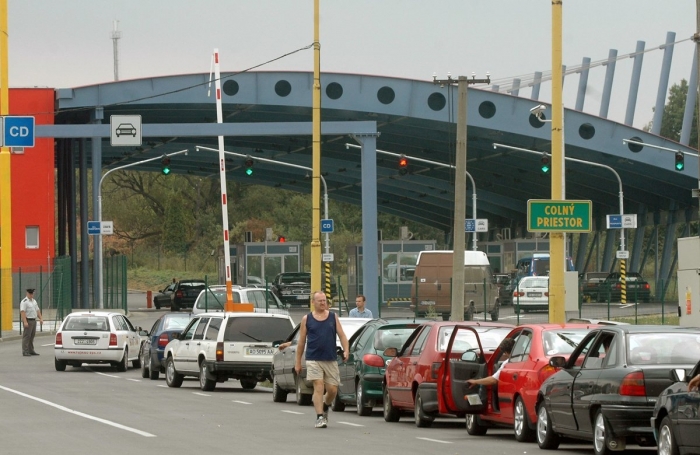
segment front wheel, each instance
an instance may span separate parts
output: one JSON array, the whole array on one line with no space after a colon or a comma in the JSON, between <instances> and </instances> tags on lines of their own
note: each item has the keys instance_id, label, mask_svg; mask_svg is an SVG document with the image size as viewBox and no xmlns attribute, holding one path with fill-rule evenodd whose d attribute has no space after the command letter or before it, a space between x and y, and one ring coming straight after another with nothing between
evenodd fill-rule
<instances>
[{"instance_id":1,"label":"front wheel","mask_svg":"<svg viewBox=\"0 0 700 455\"><path fill-rule=\"evenodd\" d=\"M179 388L182 384L184 377L182 374L177 373L174 364L173 358L169 357L166 364L166 383L168 387Z\"/></svg>"},{"instance_id":2,"label":"front wheel","mask_svg":"<svg viewBox=\"0 0 700 455\"><path fill-rule=\"evenodd\" d=\"M400 418L400 411L393 406L386 386L385 385L383 392L383 413L385 421L390 422L398 422Z\"/></svg>"},{"instance_id":3,"label":"front wheel","mask_svg":"<svg viewBox=\"0 0 700 455\"><path fill-rule=\"evenodd\" d=\"M337 392L332 404L331 405L331 409L335 412L343 412L345 409L345 405L346 404L341 401L339 392Z\"/></svg>"},{"instance_id":4,"label":"front wheel","mask_svg":"<svg viewBox=\"0 0 700 455\"><path fill-rule=\"evenodd\" d=\"M679 449L675 440L673 432L673 428L671 420L667 415L662 421L659 429L658 448L658 455L679 455Z\"/></svg>"},{"instance_id":5,"label":"front wheel","mask_svg":"<svg viewBox=\"0 0 700 455\"><path fill-rule=\"evenodd\" d=\"M287 396L288 394L286 390L281 389L279 385L277 379L276 375L273 379L272 393L273 397L273 402L278 402L283 403L287 401Z\"/></svg>"},{"instance_id":6,"label":"front wheel","mask_svg":"<svg viewBox=\"0 0 700 455\"><path fill-rule=\"evenodd\" d=\"M520 442L532 442L534 439L534 433L529 424L529 420L527 416L527 411L521 396L516 399L514 410L514 432L516 440Z\"/></svg>"},{"instance_id":7,"label":"front wheel","mask_svg":"<svg viewBox=\"0 0 700 455\"><path fill-rule=\"evenodd\" d=\"M311 404L312 400L312 394L303 394L301 389L303 381L298 375L295 380L296 392L296 401L299 406L307 406Z\"/></svg>"},{"instance_id":8,"label":"front wheel","mask_svg":"<svg viewBox=\"0 0 700 455\"><path fill-rule=\"evenodd\" d=\"M552 424L550 416L543 402L539 405L538 412L538 416L536 434L537 442L540 449L549 450L553 450L558 448L560 442L559 439L559 435L554 432L552 428Z\"/></svg>"},{"instance_id":9,"label":"front wheel","mask_svg":"<svg viewBox=\"0 0 700 455\"><path fill-rule=\"evenodd\" d=\"M485 435L487 431L487 427L482 424L481 423L478 415L474 414L467 414L466 419L466 428L469 435L478 436Z\"/></svg>"}]
</instances>

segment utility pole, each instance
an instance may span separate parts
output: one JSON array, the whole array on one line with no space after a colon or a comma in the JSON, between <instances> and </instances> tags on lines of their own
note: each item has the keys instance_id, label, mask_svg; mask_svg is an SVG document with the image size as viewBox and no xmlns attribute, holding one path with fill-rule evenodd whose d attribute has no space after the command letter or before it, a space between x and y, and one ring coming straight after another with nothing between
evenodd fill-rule
<instances>
[{"instance_id":1,"label":"utility pole","mask_svg":"<svg viewBox=\"0 0 700 455\"><path fill-rule=\"evenodd\" d=\"M314 39L313 43L314 53L314 70L312 92L312 214L311 265L311 300L313 300L313 292L321 289L321 262L320 219L321 155L321 97L320 64L319 20L320 16L319 0L314 0Z\"/></svg>"},{"instance_id":2,"label":"utility pole","mask_svg":"<svg viewBox=\"0 0 700 455\"><path fill-rule=\"evenodd\" d=\"M118 41L121 37L121 33L118 29L118 25L119 21L114 20L113 25L113 30L111 34L111 38L113 41L113 48L114 70L114 81L119 81L119 69L118 46Z\"/></svg>"},{"instance_id":3,"label":"utility pole","mask_svg":"<svg viewBox=\"0 0 700 455\"><path fill-rule=\"evenodd\" d=\"M467 88L469 84L483 83L487 84L491 82L489 76L485 79L475 79L474 74L470 80L465 76L459 76L456 81L449 74L447 79L439 80L433 75L433 82L442 86L458 84L458 106L456 140L454 216L453 225L453 266L451 296L451 321L464 321L464 269L465 247L465 215L466 209L465 204L466 182L467 144Z\"/></svg>"}]
</instances>

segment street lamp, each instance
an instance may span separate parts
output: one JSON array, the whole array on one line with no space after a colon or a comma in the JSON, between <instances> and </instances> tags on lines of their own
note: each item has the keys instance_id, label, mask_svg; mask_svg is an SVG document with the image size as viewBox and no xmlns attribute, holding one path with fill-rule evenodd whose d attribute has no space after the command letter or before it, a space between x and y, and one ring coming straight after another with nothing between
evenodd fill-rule
<instances>
[{"instance_id":1,"label":"street lamp","mask_svg":"<svg viewBox=\"0 0 700 455\"><path fill-rule=\"evenodd\" d=\"M94 250L94 259L98 264L98 274L96 286L97 299L98 308L104 308L103 303L103 274L102 251L102 235L101 231L102 213L102 195L101 191L102 183L109 174L115 171L158 160L168 160L173 156L181 154L187 154L188 149L179 151L127 164L110 169L100 179L98 187L98 197L97 201L98 207L98 220L100 224L100 232L97 236L96 243Z\"/></svg>"}]
</instances>

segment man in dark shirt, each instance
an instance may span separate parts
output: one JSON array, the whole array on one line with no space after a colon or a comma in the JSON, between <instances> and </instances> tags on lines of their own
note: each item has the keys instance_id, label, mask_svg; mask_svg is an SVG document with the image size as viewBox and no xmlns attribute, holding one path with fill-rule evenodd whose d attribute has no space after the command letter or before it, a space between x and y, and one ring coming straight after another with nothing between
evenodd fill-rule
<instances>
[{"instance_id":1,"label":"man in dark shirt","mask_svg":"<svg viewBox=\"0 0 700 455\"><path fill-rule=\"evenodd\" d=\"M307 379L313 381L313 403L317 416L315 428L326 428L328 421L328 410L335 398L340 383L336 347L336 335L340 341L343 349L343 359L347 361L349 354L348 340L336 315L329 311L326 296L322 291L316 291L312 295L314 311L304 316L300 324L299 339L296 354L295 371L300 375L302 364L302 355L306 346L306 355Z\"/></svg>"}]
</instances>

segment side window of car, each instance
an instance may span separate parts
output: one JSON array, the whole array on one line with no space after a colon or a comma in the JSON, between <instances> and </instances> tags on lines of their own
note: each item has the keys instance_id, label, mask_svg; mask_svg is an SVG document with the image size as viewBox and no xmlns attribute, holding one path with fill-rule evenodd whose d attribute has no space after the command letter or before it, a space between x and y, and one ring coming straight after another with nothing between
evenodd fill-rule
<instances>
[{"instance_id":1,"label":"side window of car","mask_svg":"<svg viewBox=\"0 0 700 455\"><path fill-rule=\"evenodd\" d=\"M135 332L136 330L135 328L128 318L123 318L125 323L126 324L129 331L131 331Z\"/></svg>"},{"instance_id":2,"label":"side window of car","mask_svg":"<svg viewBox=\"0 0 700 455\"><path fill-rule=\"evenodd\" d=\"M518 335L510 357L509 362L520 362L524 361L528 358L531 346L532 337L533 335L530 330L523 330Z\"/></svg>"},{"instance_id":3,"label":"side window of car","mask_svg":"<svg viewBox=\"0 0 700 455\"><path fill-rule=\"evenodd\" d=\"M205 329L209 320L209 318L202 318L196 328L193 338L195 340L199 340L204 339L204 335Z\"/></svg>"},{"instance_id":4,"label":"side window of car","mask_svg":"<svg viewBox=\"0 0 700 455\"><path fill-rule=\"evenodd\" d=\"M151 335L155 334L157 332L159 324L160 324L161 320L160 319L156 321L152 327L149 333Z\"/></svg>"},{"instance_id":5,"label":"side window of car","mask_svg":"<svg viewBox=\"0 0 700 455\"><path fill-rule=\"evenodd\" d=\"M123 317L121 316L118 316L114 317L114 322L116 326L117 330L125 331L129 330L127 325Z\"/></svg>"},{"instance_id":6,"label":"side window of car","mask_svg":"<svg viewBox=\"0 0 700 455\"><path fill-rule=\"evenodd\" d=\"M266 306L264 295L262 291L256 291L248 291L248 293L249 299L251 303L254 303L255 307L256 308L265 309L265 304Z\"/></svg>"},{"instance_id":7,"label":"side window of car","mask_svg":"<svg viewBox=\"0 0 700 455\"><path fill-rule=\"evenodd\" d=\"M206 331L205 340L217 340L219 331L221 326L222 320L221 318L212 318L209 323L208 327Z\"/></svg>"},{"instance_id":8,"label":"side window of car","mask_svg":"<svg viewBox=\"0 0 700 455\"><path fill-rule=\"evenodd\" d=\"M373 339L373 332L375 331L368 329L370 328L363 327L364 330L362 332L357 338L355 345L355 349L351 348L351 351L358 350L358 351L363 349L369 340Z\"/></svg>"},{"instance_id":9,"label":"side window of car","mask_svg":"<svg viewBox=\"0 0 700 455\"><path fill-rule=\"evenodd\" d=\"M420 334L416 340L411 351L411 356L419 355L422 351L424 347L425 343L430 331L430 327L425 327Z\"/></svg>"},{"instance_id":10,"label":"side window of car","mask_svg":"<svg viewBox=\"0 0 700 455\"><path fill-rule=\"evenodd\" d=\"M185 329L183 337L180 339L185 340L190 340L193 338L196 327L199 321L199 318L194 318L196 319L193 319L189 326Z\"/></svg>"},{"instance_id":11,"label":"side window of car","mask_svg":"<svg viewBox=\"0 0 700 455\"><path fill-rule=\"evenodd\" d=\"M581 342L572 356L569 360L570 364L575 367L581 367L588 352L596 337L592 334L590 334L585 338Z\"/></svg>"}]
</instances>

